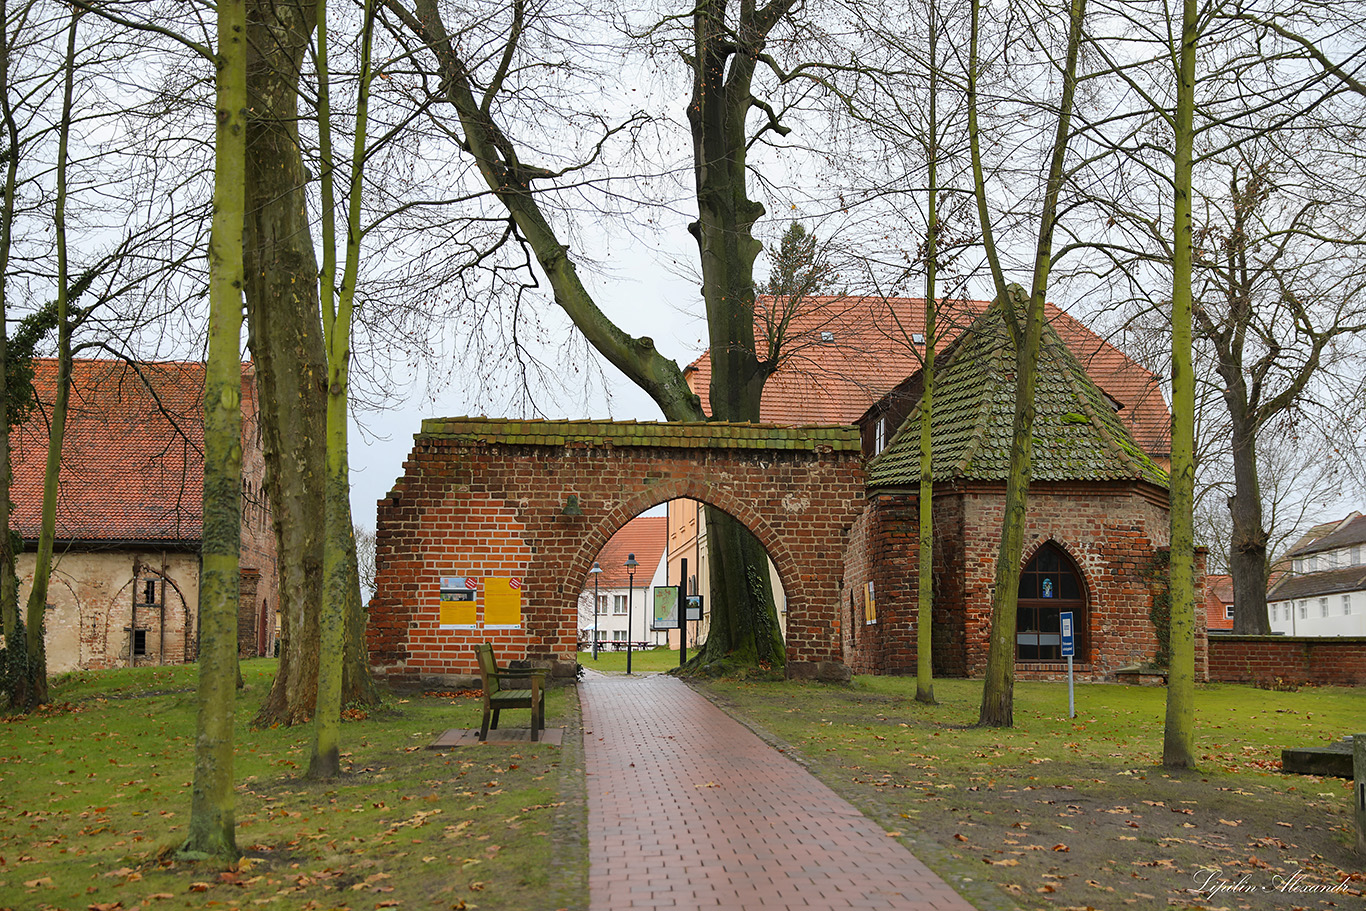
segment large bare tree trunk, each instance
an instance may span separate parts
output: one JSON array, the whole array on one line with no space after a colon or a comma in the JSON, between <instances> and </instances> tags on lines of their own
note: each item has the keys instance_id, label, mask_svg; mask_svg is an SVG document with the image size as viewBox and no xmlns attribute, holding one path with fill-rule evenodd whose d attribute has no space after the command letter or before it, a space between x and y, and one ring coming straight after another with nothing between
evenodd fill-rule
<instances>
[{"instance_id":1,"label":"large bare tree trunk","mask_svg":"<svg viewBox=\"0 0 1366 911\"><path fill-rule=\"evenodd\" d=\"M732 21L727 22L728 0L704 0L694 8L693 93L687 111L694 147L694 169L699 219L689 227L698 243L712 367L709 394L712 421L759 421L762 388L782 352L769 351L761 363L755 347L754 263L763 246L753 235L753 225L764 213L763 205L747 196L747 116L753 102L752 85L757 56L763 51L769 30L792 4L778 0L759 11L743 3ZM778 671L786 661L769 575L767 555L749 531L726 513L711 507L706 512L713 603L709 636L695 663L766 664Z\"/></svg>"},{"instance_id":2,"label":"large bare tree trunk","mask_svg":"<svg viewBox=\"0 0 1366 911\"><path fill-rule=\"evenodd\" d=\"M690 61L695 90L687 111L693 134L699 219L689 228L698 242L712 358L711 419L733 421L758 421L761 388L781 352L771 350L760 363L755 350L753 264L761 248L751 231L764 209L746 195L747 115L758 103L751 91L755 68L764 51L769 32L790 10L796 0L774 0L762 8L729 0L705 0L692 10L695 42ZM531 188L536 181L550 179L550 172L522 163L513 140L496 121L492 99L502 87L503 74L477 89L470 68L447 32L437 0L414 0L411 10L399 0L384 0L384 7L425 43L436 59L446 97L459 115L467 152L475 159L485 182L512 217L554 289L556 301L596 350L654 398L668 420L699 420L706 417L675 363L659 355L650 339L630 337L607 319L579 280L569 251L542 212ZM730 530L733 518L709 509L708 533L713 555L712 629L732 628L726 612L735 609L740 617L764 617L759 627L779 629L768 580L767 557L745 529ZM722 636L710 637L702 658L708 661L723 645L748 661L767 660L773 667L786 663L780 649L770 646L767 632L752 630L735 643ZM513 2L502 60L515 60L526 28L526 4ZM773 115L765 129L786 132ZM765 591L762 604L752 603L749 592ZM755 643L752 659L743 651L750 643ZM760 587L747 584L750 578L764 579Z\"/></svg>"},{"instance_id":3,"label":"large bare tree trunk","mask_svg":"<svg viewBox=\"0 0 1366 911\"><path fill-rule=\"evenodd\" d=\"M320 609L322 600L327 367L318 294L318 265L305 209L306 173L298 143L298 90L301 68L317 20L314 0L249 0L249 85L252 100L248 128L248 213L246 234L247 298L251 350L256 366L268 495L271 501L279 564L281 629L280 666L273 686L255 721L259 724L296 724L311 719L316 701ZM343 701L373 701L373 692L363 648L363 614L357 602L348 613Z\"/></svg>"},{"instance_id":4,"label":"large bare tree trunk","mask_svg":"<svg viewBox=\"0 0 1366 911\"><path fill-rule=\"evenodd\" d=\"M1231 388L1226 396L1232 418L1234 494L1228 501L1232 530L1228 557L1234 597L1234 633L1267 635L1271 632L1266 600L1269 565L1267 552L1269 536L1265 528L1256 453L1256 428L1251 426L1243 403L1246 398L1235 401Z\"/></svg>"}]
</instances>

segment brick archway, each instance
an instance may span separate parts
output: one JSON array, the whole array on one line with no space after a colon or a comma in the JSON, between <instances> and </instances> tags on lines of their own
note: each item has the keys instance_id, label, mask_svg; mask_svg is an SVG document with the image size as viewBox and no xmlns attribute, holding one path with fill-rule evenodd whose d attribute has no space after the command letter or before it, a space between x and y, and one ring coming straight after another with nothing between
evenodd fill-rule
<instances>
[{"instance_id":1,"label":"brick archway","mask_svg":"<svg viewBox=\"0 0 1366 911\"><path fill-rule=\"evenodd\" d=\"M788 593L787 648L791 675L816 675L825 662L841 662L840 589L848 531L864 505L864 478L858 433L854 428L798 427L722 423L670 424L569 421L512 421L466 418L424 421L402 476L378 509L376 594L370 603L367 642L374 672L396 677L464 676L474 672L472 644L490 638L505 659L526 658L572 669L577 647L577 599L595 558L614 532L644 510L672 499L688 498L721 508L747 526L767 550ZM516 630L446 629L439 626L440 578L510 576L522 580L522 625Z\"/></svg>"}]
</instances>

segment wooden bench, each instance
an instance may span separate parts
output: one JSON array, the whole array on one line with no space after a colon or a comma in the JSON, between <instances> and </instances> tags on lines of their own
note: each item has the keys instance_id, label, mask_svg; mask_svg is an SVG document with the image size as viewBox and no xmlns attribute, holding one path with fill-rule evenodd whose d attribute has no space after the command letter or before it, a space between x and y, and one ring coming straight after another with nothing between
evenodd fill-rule
<instances>
[{"instance_id":1,"label":"wooden bench","mask_svg":"<svg viewBox=\"0 0 1366 911\"><path fill-rule=\"evenodd\" d=\"M539 734L544 728L545 669L511 669L498 667L491 644L486 642L475 647L483 689L483 715L479 737L481 742L486 740L490 729L497 729L501 709L529 708L532 714L530 740L539 741Z\"/></svg>"}]
</instances>

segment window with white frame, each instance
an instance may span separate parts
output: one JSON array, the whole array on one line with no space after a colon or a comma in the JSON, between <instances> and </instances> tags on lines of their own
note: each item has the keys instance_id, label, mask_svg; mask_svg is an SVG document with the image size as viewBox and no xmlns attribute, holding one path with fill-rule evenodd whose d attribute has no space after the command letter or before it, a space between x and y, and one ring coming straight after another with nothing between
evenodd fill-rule
<instances>
[{"instance_id":1,"label":"window with white frame","mask_svg":"<svg viewBox=\"0 0 1366 911\"><path fill-rule=\"evenodd\" d=\"M607 614L610 596L606 595L599 595L597 605L597 614Z\"/></svg>"},{"instance_id":2,"label":"window with white frame","mask_svg":"<svg viewBox=\"0 0 1366 911\"><path fill-rule=\"evenodd\" d=\"M1351 594L1344 594L1342 597L1342 612L1344 616L1351 615L1352 613Z\"/></svg>"},{"instance_id":3,"label":"window with white frame","mask_svg":"<svg viewBox=\"0 0 1366 911\"><path fill-rule=\"evenodd\" d=\"M627 641L627 630L612 630L612 640L618 642L623 642Z\"/></svg>"},{"instance_id":4,"label":"window with white frame","mask_svg":"<svg viewBox=\"0 0 1366 911\"><path fill-rule=\"evenodd\" d=\"M623 615L627 614L628 604L628 599L626 595L613 595L613 606L612 613L615 615Z\"/></svg>"},{"instance_id":5,"label":"window with white frame","mask_svg":"<svg viewBox=\"0 0 1366 911\"><path fill-rule=\"evenodd\" d=\"M1319 599L1319 604L1321 612L1321 617L1327 618L1329 615L1329 605L1328 598L1324 597Z\"/></svg>"},{"instance_id":6,"label":"window with white frame","mask_svg":"<svg viewBox=\"0 0 1366 911\"><path fill-rule=\"evenodd\" d=\"M1232 604L1225 605L1225 619L1233 619L1234 615L1234 609Z\"/></svg>"},{"instance_id":7,"label":"window with white frame","mask_svg":"<svg viewBox=\"0 0 1366 911\"><path fill-rule=\"evenodd\" d=\"M1298 602L1299 616L1300 619L1307 619L1307 600L1301 600Z\"/></svg>"},{"instance_id":8,"label":"window with white frame","mask_svg":"<svg viewBox=\"0 0 1366 911\"><path fill-rule=\"evenodd\" d=\"M1356 546L1351 549L1351 565L1355 566L1361 564L1362 550L1361 546Z\"/></svg>"},{"instance_id":9,"label":"window with white frame","mask_svg":"<svg viewBox=\"0 0 1366 911\"><path fill-rule=\"evenodd\" d=\"M1293 562L1295 573L1304 573L1306 564L1304 558L1296 558Z\"/></svg>"}]
</instances>

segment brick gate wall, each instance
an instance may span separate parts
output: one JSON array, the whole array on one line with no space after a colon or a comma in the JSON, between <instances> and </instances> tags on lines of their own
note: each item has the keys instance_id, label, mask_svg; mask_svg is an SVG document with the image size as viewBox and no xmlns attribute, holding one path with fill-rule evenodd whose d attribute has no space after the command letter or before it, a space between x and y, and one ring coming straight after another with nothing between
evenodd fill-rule
<instances>
[{"instance_id":1,"label":"brick gate wall","mask_svg":"<svg viewBox=\"0 0 1366 911\"><path fill-rule=\"evenodd\" d=\"M450 419L425 421L401 477L378 508L376 593L370 604L366 639L374 672L393 677L463 677L475 673L473 644L492 640L500 660L527 659L571 673L577 649L577 601L595 559L612 534L643 510L678 497L712 504L737 518L756 535L775 564L787 594L787 658L792 676L816 675L841 659L841 569L849 531L863 506L864 477L857 429L826 426L796 428L749 424L661 424ZM448 576L512 576L522 579L523 626L515 630L439 630L439 580ZM482 590L477 595L482 620Z\"/></svg>"},{"instance_id":2,"label":"brick gate wall","mask_svg":"<svg viewBox=\"0 0 1366 911\"><path fill-rule=\"evenodd\" d=\"M1366 685L1366 637L1318 637L1254 636L1219 634L1209 636L1209 679L1217 682L1273 684L1278 681L1290 684L1345 685Z\"/></svg>"}]
</instances>

